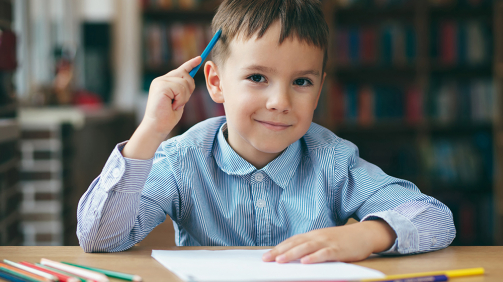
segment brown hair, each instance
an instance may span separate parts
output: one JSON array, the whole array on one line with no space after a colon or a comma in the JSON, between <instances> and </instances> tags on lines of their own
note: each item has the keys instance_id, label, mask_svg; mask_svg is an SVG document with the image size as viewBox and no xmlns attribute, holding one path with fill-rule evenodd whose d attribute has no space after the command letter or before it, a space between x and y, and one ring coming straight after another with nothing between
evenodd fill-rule
<instances>
[{"instance_id":1,"label":"brown hair","mask_svg":"<svg viewBox=\"0 0 503 282\"><path fill-rule=\"evenodd\" d=\"M257 38L261 38L272 23L279 19L281 26L279 45L287 38L294 37L300 41L318 47L324 51L323 69L325 69L327 59L328 37L328 26L324 18L322 10L321 1L317 0L225 0L219 7L212 21L212 28L214 33L222 28L222 33L220 39L212 51L212 58L217 63L223 63L229 55L229 43L237 36L243 36L244 39L250 39L253 35L257 33Z\"/></svg>"}]
</instances>

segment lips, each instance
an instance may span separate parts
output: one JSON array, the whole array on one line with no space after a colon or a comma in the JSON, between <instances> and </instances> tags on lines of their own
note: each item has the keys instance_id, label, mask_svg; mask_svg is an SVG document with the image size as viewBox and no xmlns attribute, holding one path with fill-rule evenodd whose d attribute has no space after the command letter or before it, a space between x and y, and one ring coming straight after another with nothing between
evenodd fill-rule
<instances>
[{"instance_id":1,"label":"lips","mask_svg":"<svg viewBox=\"0 0 503 282\"><path fill-rule=\"evenodd\" d=\"M283 123L274 122L270 121L264 121L256 120L257 122L261 124L265 127L271 130L275 131L279 131L284 130L290 127L291 125Z\"/></svg>"}]
</instances>

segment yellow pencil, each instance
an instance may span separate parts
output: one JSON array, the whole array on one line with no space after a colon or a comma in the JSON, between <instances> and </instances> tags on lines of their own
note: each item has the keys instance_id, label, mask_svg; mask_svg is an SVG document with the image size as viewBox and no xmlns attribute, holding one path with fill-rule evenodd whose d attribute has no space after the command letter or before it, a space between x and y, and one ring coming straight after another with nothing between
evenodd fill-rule
<instances>
[{"instance_id":1,"label":"yellow pencil","mask_svg":"<svg viewBox=\"0 0 503 282\"><path fill-rule=\"evenodd\" d=\"M445 271L441 271L427 272L419 273L403 274L386 276L385 278L375 279L368 279L360 280L365 282L378 281L387 280L404 279L418 277L428 276L441 275L445 275L450 278L459 277L471 276L478 275L484 275L484 268L470 268L468 269L451 270Z\"/></svg>"}]
</instances>

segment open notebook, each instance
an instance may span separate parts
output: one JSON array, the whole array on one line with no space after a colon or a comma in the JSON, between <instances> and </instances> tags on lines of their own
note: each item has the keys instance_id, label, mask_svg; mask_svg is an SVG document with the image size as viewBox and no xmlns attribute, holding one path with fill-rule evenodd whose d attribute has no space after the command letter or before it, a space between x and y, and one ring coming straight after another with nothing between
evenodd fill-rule
<instances>
[{"instance_id":1,"label":"open notebook","mask_svg":"<svg viewBox=\"0 0 503 282\"><path fill-rule=\"evenodd\" d=\"M376 278L382 278L386 276L382 273L375 270L351 264L336 262L332 262L306 265L299 262L295 262L284 264L280 264L273 262L263 262L261 258L263 253L269 250L218 250L214 251L202 250L180 250L176 251L156 250L152 250L152 257L178 276L185 281L307 281L348 280L354 280Z\"/></svg>"}]
</instances>

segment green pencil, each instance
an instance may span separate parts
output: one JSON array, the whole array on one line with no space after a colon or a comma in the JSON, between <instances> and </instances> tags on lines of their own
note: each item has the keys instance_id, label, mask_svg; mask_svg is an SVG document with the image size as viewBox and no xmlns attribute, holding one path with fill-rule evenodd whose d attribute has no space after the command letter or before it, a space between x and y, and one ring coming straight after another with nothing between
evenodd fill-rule
<instances>
[{"instance_id":1,"label":"green pencil","mask_svg":"<svg viewBox=\"0 0 503 282\"><path fill-rule=\"evenodd\" d=\"M54 268L43 265L39 263L36 263L34 264L42 268L43 268L56 272L60 273L64 275L70 276L78 279L82 282L86 282L87 280L83 278L67 272Z\"/></svg>"},{"instance_id":2,"label":"green pencil","mask_svg":"<svg viewBox=\"0 0 503 282\"><path fill-rule=\"evenodd\" d=\"M84 266L72 263L66 262L60 262L62 263L89 270L101 273L107 276L124 280L138 282L142 281L142 279L140 276L136 275L127 274L114 271L107 270L96 268Z\"/></svg>"}]
</instances>

